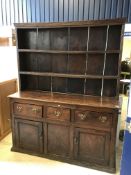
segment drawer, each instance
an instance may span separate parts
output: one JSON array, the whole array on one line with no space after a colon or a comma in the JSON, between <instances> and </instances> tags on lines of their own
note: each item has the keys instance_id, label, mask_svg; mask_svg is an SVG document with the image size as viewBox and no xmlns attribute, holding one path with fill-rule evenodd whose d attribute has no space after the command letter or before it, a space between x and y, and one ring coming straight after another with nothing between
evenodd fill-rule
<instances>
[{"instance_id":1,"label":"drawer","mask_svg":"<svg viewBox=\"0 0 131 175\"><path fill-rule=\"evenodd\" d=\"M107 113L91 111L76 110L75 113L75 122L90 123L88 124L100 126L104 126L106 127L111 126L112 122L112 118L111 114Z\"/></svg>"},{"instance_id":2,"label":"drawer","mask_svg":"<svg viewBox=\"0 0 131 175\"><path fill-rule=\"evenodd\" d=\"M14 103L14 114L22 116L37 117L42 117L42 106L31 104L16 103Z\"/></svg>"},{"instance_id":3,"label":"drawer","mask_svg":"<svg viewBox=\"0 0 131 175\"><path fill-rule=\"evenodd\" d=\"M62 107L59 105L56 107L48 106L47 109L47 118L50 119L64 121L70 121L70 109Z\"/></svg>"}]
</instances>

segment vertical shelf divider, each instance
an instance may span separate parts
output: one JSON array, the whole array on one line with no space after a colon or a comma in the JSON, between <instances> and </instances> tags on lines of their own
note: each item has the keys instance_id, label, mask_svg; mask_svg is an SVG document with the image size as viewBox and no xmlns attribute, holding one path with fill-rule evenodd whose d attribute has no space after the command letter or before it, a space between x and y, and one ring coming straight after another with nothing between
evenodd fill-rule
<instances>
[{"instance_id":1,"label":"vertical shelf divider","mask_svg":"<svg viewBox=\"0 0 131 175\"><path fill-rule=\"evenodd\" d=\"M52 47L51 42L52 44L51 39L51 30L49 30L49 41L50 51ZM51 78L51 94L53 94L53 88L52 85L53 87L52 81L53 83L52 79L52 75L50 78ZM52 69L52 57L51 60L51 71L53 74Z\"/></svg>"},{"instance_id":2,"label":"vertical shelf divider","mask_svg":"<svg viewBox=\"0 0 131 175\"><path fill-rule=\"evenodd\" d=\"M88 31L87 42L86 55L86 62L85 75L87 75L87 71L88 57L88 53L89 39L90 27L88 27ZM86 93L86 79L85 77L84 84L84 96Z\"/></svg>"},{"instance_id":3,"label":"vertical shelf divider","mask_svg":"<svg viewBox=\"0 0 131 175\"><path fill-rule=\"evenodd\" d=\"M17 37L16 42L17 55L17 59L18 71L18 91L22 90L21 89L21 84L20 71L20 60L19 62L20 58L20 52L17 50L21 48L19 48L18 39L19 39L18 36L18 28L16 28L16 39Z\"/></svg>"},{"instance_id":4,"label":"vertical shelf divider","mask_svg":"<svg viewBox=\"0 0 131 175\"><path fill-rule=\"evenodd\" d=\"M38 26L36 29L36 51L38 48ZM39 76L37 76L37 89L39 89ZM37 64L36 62L37 66L37 72L39 70L38 63L38 54L36 60Z\"/></svg>"},{"instance_id":5,"label":"vertical shelf divider","mask_svg":"<svg viewBox=\"0 0 131 175\"><path fill-rule=\"evenodd\" d=\"M101 98L103 95L104 81L105 68L106 62L106 54L108 41L108 37L109 25L107 26L106 37L105 50L104 56L104 60L103 73L102 83L101 94Z\"/></svg>"},{"instance_id":6,"label":"vertical shelf divider","mask_svg":"<svg viewBox=\"0 0 131 175\"><path fill-rule=\"evenodd\" d=\"M68 38L67 36L68 40L68 48L67 48L69 52L70 50L70 27L66 28L68 29ZM68 53L67 66L67 74L69 70L69 53ZM68 92L68 78L66 78L66 92Z\"/></svg>"}]
</instances>

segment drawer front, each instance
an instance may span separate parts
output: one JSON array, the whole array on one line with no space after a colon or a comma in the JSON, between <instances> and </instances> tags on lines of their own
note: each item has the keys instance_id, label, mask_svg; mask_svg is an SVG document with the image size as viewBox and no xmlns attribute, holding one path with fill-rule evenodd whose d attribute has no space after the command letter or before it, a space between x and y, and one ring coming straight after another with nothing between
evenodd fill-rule
<instances>
[{"instance_id":1,"label":"drawer front","mask_svg":"<svg viewBox=\"0 0 131 175\"><path fill-rule=\"evenodd\" d=\"M14 114L22 116L37 117L42 117L42 106L35 105L29 104L15 103L14 104Z\"/></svg>"},{"instance_id":2,"label":"drawer front","mask_svg":"<svg viewBox=\"0 0 131 175\"><path fill-rule=\"evenodd\" d=\"M112 122L112 119L111 114L106 113L102 113L93 111L88 111L78 110L80 111L75 111L75 122L89 123L89 124L93 125L102 126L106 127L111 126Z\"/></svg>"},{"instance_id":3,"label":"drawer front","mask_svg":"<svg viewBox=\"0 0 131 175\"><path fill-rule=\"evenodd\" d=\"M47 107L47 118L50 119L64 121L70 121L70 109L61 107L59 104L58 107L54 107L50 106Z\"/></svg>"}]
</instances>

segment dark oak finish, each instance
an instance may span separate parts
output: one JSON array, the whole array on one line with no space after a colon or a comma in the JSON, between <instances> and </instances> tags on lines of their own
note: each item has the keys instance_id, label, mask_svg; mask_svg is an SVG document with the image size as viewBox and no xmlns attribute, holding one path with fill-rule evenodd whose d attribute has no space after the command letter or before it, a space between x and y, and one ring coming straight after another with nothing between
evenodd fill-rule
<instances>
[{"instance_id":1,"label":"dark oak finish","mask_svg":"<svg viewBox=\"0 0 131 175\"><path fill-rule=\"evenodd\" d=\"M66 23L43 23L21 24L15 24L17 36L17 42L20 92L10 96L12 123L12 127L13 143L12 150L20 152L35 154L45 157L75 164L83 166L90 167L104 171L115 172L115 148L116 132L119 107L118 95L119 89L119 66L120 64L124 19L118 20L72 22Z\"/></svg>"},{"instance_id":2,"label":"dark oak finish","mask_svg":"<svg viewBox=\"0 0 131 175\"><path fill-rule=\"evenodd\" d=\"M10 96L11 109L12 117L12 123L13 145L12 150L31 154L36 154L45 157L68 162L83 166L91 167L99 170L111 172L115 172L115 147L116 131L119 107L118 100L114 98L110 98L92 97L77 95L61 94L57 93L53 94L45 92L23 91L24 92L17 93ZM23 111L18 111L17 106L23 107ZM38 113L31 112L34 108L38 109ZM35 145L30 148L30 144ZM33 136L29 139L29 135Z\"/></svg>"},{"instance_id":3,"label":"dark oak finish","mask_svg":"<svg viewBox=\"0 0 131 175\"><path fill-rule=\"evenodd\" d=\"M109 158L110 140L110 132L100 131L99 132L96 130L91 130L79 128L76 128L75 131L74 146L74 150L75 158L81 161L85 164L88 162L95 163L107 166L109 162Z\"/></svg>"},{"instance_id":4,"label":"dark oak finish","mask_svg":"<svg viewBox=\"0 0 131 175\"><path fill-rule=\"evenodd\" d=\"M66 94L42 92L30 91L21 91L19 92L18 92L9 96L11 98L25 100L29 100L26 102L29 103L28 101L31 100L42 101L43 103L47 102L52 103L56 103L56 108L59 103L64 105L65 104L74 105L78 105L82 107L88 107L105 108L107 112L108 109L113 111L114 110L118 110L119 108L119 101L115 98L110 98L106 97L100 98L102 97L86 96L78 95ZM96 108L95 112L97 110ZM25 101L24 102L25 104Z\"/></svg>"},{"instance_id":5,"label":"dark oak finish","mask_svg":"<svg viewBox=\"0 0 131 175\"><path fill-rule=\"evenodd\" d=\"M97 96L118 97L119 81L119 65L121 57L121 47L122 43L121 41L123 29L124 19L119 20L108 20L80 22L62 23L51 23L22 24L16 24L17 36L18 49L19 63L19 72L20 90L36 90L56 92L79 94Z\"/></svg>"},{"instance_id":6,"label":"dark oak finish","mask_svg":"<svg viewBox=\"0 0 131 175\"><path fill-rule=\"evenodd\" d=\"M43 132L42 123L40 122L34 121L30 121L21 119L17 119L17 117L14 122L14 128L16 132L15 133L15 144L16 148L22 149L24 150L28 150L29 152L38 153L36 154L41 153L43 152Z\"/></svg>"},{"instance_id":7,"label":"dark oak finish","mask_svg":"<svg viewBox=\"0 0 131 175\"><path fill-rule=\"evenodd\" d=\"M33 105L27 104L18 103L14 103L14 114L17 115L25 116L38 117L42 117L42 106Z\"/></svg>"},{"instance_id":8,"label":"dark oak finish","mask_svg":"<svg viewBox=\"0 0 131 175\"><path fill-rule=\"evenodd\" d=\"M47 118L50 119L58 120L63 121L70 121L70 109L65 108L61 107L61 105L56 106L58 107L53 107L51 106L47 107Z\"/></svg>"},{"instance_id":9,"label":"dark oak finish","mask_svg":"<svg viewBox=\"0 0 131 175\"><path fill-rule=\"evenodd\" d=\"M47 128L47 154L49 154L57 156L65 157L69 157L70 149L70 131L69 126L58 124L48 123Z\"/></svg>"},{"instance_id":10,"label":"dark oak finish","mask_svg":"<svg viewBox=\"0 0 131 175\"><path fill-rule=\"evenodd\" d=\"M85 21L69 22L63 22L65 23L61 22L57 23L58 22L48 23L15 23L15 27L18 28L31 28L31 29L36 27L41 28L55 28L66 27L70 26L74 27L83 26L81 27L88 26L101 26L110 25L108 24L113 25L120 25L125 23L126 19L124 17L123 19L119 18L120 19L104 20L93 20Z\"/></svg>"},{"instance_id":11,"label":"dark oak finish","mask_svg":"<svg viewBox=\"0 0 131 175\"><path fill-rule=\"evenodd\" d=\"M103 128L110 128L112 124L112 117L109 115L111 114L98 112L95 111L79 110L80 111L76 110L75 113L75 120L76 122L85 123L85 122L89 125L95 126L97 127L98 125L102 127Z\"/></svg>"}]
</instances>

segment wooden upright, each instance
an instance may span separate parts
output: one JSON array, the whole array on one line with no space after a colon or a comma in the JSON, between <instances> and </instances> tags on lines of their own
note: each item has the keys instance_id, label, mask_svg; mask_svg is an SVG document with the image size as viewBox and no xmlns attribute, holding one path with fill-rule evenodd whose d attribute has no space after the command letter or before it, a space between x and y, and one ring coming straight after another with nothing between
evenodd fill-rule
<instances>
[{"instance_id":1,"label":"wooden upright","mask_svg":"<svg viewBox=\"0 0 131 175\"><path fill-rule=\"evenodd\" d=\"M10 113L10 106L9 101L7 97L9 95L16 92L17 90L17 80L15 79L10 79L12 80L7 80L0 82L0 140L2 140L5 136L11 132L11 128Z\"/></svg>"}]
</instances>

